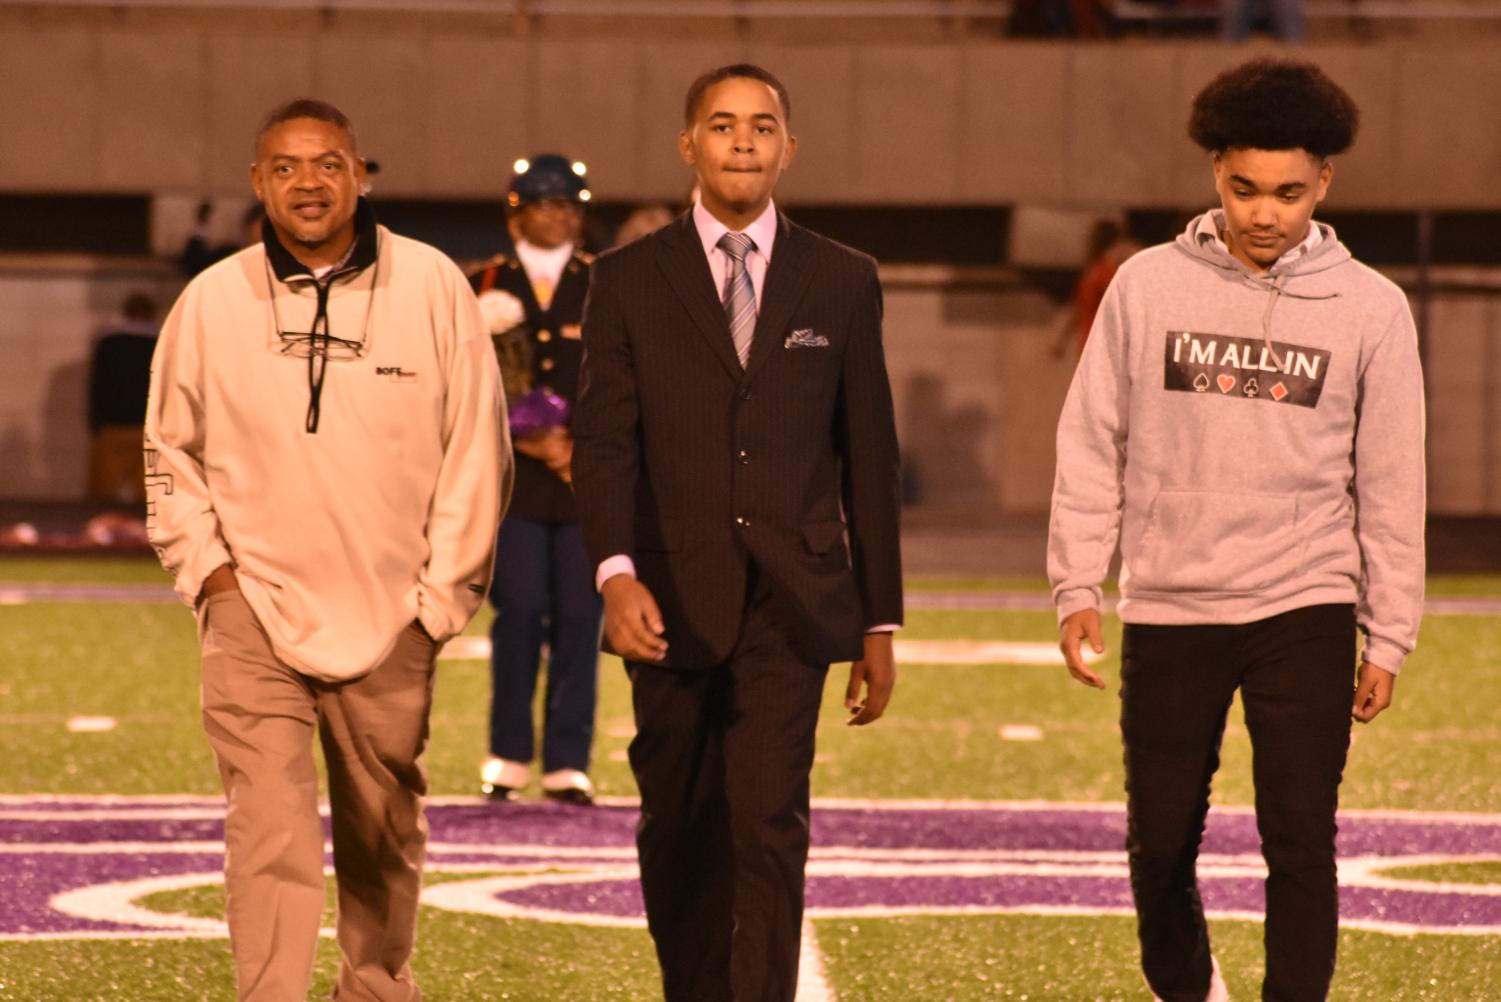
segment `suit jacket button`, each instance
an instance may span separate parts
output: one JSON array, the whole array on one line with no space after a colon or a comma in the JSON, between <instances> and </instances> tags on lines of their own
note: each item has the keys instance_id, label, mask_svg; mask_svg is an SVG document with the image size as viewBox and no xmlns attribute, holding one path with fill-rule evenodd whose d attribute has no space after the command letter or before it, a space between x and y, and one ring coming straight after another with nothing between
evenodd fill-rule
<instances>
[{"instance_id":1,"label":"suit jacket button","mask_svg":"<svg viewBox=\"0 0 1501 1002\"><path fill-rule=\"evenodd\" d=\"M739 399L743 401L747 401L751 399L751 393L748 387L739 391Z\"/></svg>"},{"instance_id":2,"label":"suit jacket button","mask_svg":"<svg viewBox=\"0 0 1501 1002\"><path fill-rule=\"evenodd\" d=\"M736 454L736 458L741 465L748 464L750 458L748 452L742 448Z\"/></svg>"},{"instance_id":3,"label":"suit jacket button","mask_svg":"<svg viewBox=\"0 0 1501 1002\"><path fill-rule=\"evenodd\" d=\"M736 516L734 520L736 525L742 528L748 527L750 523L748 519L742 516Z\"/></svg>"},{"instance_id":4,"label":"suit jacket button","mask_svg":"<svg viewBox=\"0 0 1501 1002\"><path fill-rule=\"evenodd\" d=\"M539 365L542 371L551 371L555 366L555 361L550 358L545 358L540 361Z\"/></svg>"},{"instance_id":5,"label":"suit jacket button","mask_svg":"<svg viewBox=\"0 0 1501 1002\"><path fill-rule=\"evenodd\" d=\"M550 331L546 330L540 330L536 336L538 341L542 343L547 343L552 339L552 335Z\"/></svg>"}]
</instances>

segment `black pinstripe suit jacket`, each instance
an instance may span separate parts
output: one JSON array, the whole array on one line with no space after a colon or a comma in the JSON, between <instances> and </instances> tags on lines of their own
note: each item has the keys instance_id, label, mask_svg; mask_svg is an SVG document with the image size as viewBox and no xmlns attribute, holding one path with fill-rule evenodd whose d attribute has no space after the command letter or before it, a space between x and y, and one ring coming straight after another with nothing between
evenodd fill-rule
<instances>
[{"instance_id":1,"label":"black pinstripe suit jacket","mask_svg":"<svg viewBox=\"0 0 1501 1002\"><path fill-rule=\"evenodd\" d=\"M749 558L799 613L798 630L819 660L842 661L861 657L866 627L902 621L897 440L881 338L882 295L873 259L780 218L749 361L743 370L690 212L660 231L597 259L584 316L585 355L575 420L574 486L588 549L595 564L616 553L629 555L663 611L671 667L705 667L725 661L739 634Z\"/></svg>"}]
</instances>

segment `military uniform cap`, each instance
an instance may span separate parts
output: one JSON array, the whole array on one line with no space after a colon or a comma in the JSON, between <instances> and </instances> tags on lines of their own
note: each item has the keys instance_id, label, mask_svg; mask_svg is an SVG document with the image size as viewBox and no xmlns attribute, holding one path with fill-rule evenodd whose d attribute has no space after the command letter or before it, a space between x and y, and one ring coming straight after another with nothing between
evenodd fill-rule
<instances>
[{"instance_id":1,"label":"military uniform cap","mask_svg":"<svg viewBox=\"0 0 1501 1002\"><path fill-rule=\"evenodd\" d=\"M579 203L589 202L591 195L587 179L587 168L582 161L571 160L558 154L540 154L533 157L520 159L515 162L507 199L508 203L513 207L549 199L563 199Z\"/></svg>"}]
</instances>

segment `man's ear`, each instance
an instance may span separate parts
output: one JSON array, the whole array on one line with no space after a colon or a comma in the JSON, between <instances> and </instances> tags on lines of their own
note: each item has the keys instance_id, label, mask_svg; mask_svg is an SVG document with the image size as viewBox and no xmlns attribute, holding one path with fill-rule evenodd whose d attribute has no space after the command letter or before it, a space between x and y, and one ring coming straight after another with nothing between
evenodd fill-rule
<instances>
[{"instance_id":1,"label":"man's ear","mask_svg":"<svg viewBox=\"0 0 1501 1002\"><path fill-rule=\"evenodd\" d=\"M685 128L679 135L678 140L679 152L684 163L689 166L696 166L696 152L694 148L692 128Z\"/></svg>"},{"instance_id":2,"label":"man's ear","mask_svg":"<svg viewBox=\"0 0 1501 1002\"><path fill-rule=\"evenodd\" d=\"M262 182L258 163L254 162L250 166L250 175L252 187L257 200L264 204L265 199L262 189Z\"/></svg>"},{"instance_id":3,"label":"man's ear","mask_svg":"<svg viewBox=\"0 0 1501 1002\"><path fill-rule=\"evenodd\" d=\"M1334 164L1332 160L1325 160L1320 169L1316 200L1316 204L1324 201L1334 174Z\"/></svg>"},{"instance_id":4,"label":"man's ear","mask_svg":"<svg viewBox=\"0 0 1501 1002\"><path fill-rule=\"evenodd\" d=\"M789 134L781 163L784 170L791 165L797 151L797 138Z\"/></svg>"}]
</instances>

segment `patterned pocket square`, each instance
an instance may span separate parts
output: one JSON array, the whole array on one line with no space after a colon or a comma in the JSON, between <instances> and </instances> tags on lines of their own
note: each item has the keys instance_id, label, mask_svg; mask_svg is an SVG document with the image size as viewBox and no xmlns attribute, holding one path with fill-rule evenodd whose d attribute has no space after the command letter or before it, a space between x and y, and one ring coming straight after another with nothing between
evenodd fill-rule
<instances>
[{"instance_id":1,"label":"patterned pocket square","mask_svg":"<svg viewBox=\"0 0 1501 1002\"><path fill-rule=\"evenodd\" d=\"M784 341L784 348L820 348L830 346L827 336L816 334L812 328L793 330Z\"/></svg>"}]
</instances>

